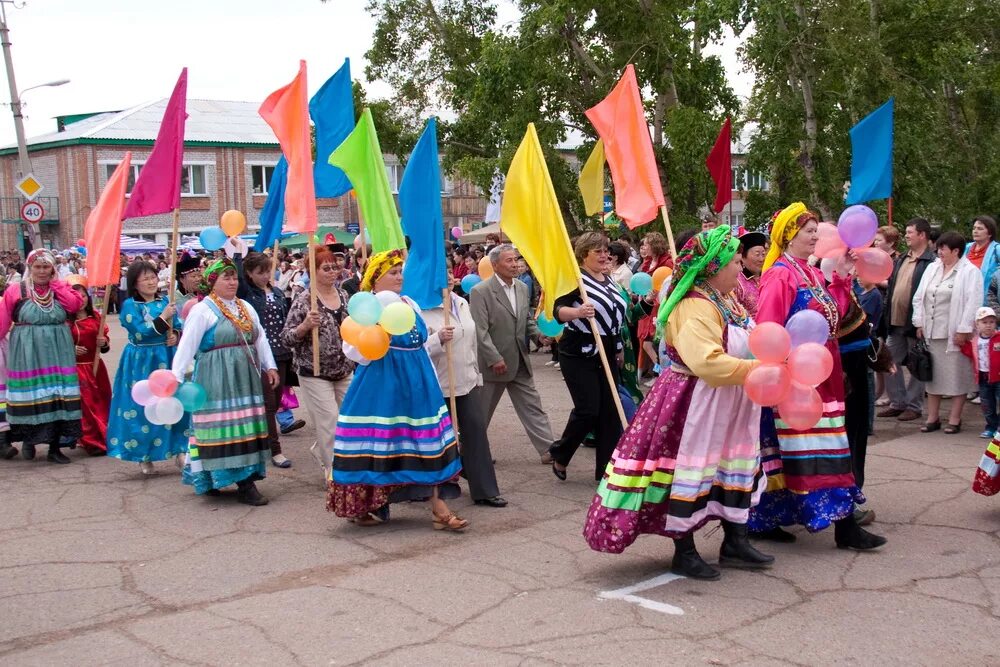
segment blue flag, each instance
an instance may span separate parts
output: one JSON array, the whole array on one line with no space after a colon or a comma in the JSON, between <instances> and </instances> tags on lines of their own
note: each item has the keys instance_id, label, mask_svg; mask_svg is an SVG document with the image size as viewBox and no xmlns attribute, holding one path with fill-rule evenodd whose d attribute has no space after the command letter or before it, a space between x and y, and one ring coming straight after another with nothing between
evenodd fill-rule
<instances>
[{"instance_id":1,"label":"blue flag","mask_svg":"<svg viewBox=\"0 0 1000 667\"><path fill-rule=\"evenodd\" d=\"M441 306L443 301L443 292L448 286L444 241L444 226L441 202L441 181L436 132L436 119L432 117L428 120L426 128L413 151L408 162L399 187L399 205L402 212L402 226L411 243L408 256L403 271L403 293L413 299L423 309Z\"/></svg>"},{"instance_id":2,"label":"blue flag","mask_svg":"<svg viewBox=\"0 0 1000 667\"><path fill-rule=\"evenodd\" d=\"M845 203L851 205L858 204L873 200L889 198L892 194L893 170L893 136L894 98L890 98L887 102L862 120L850 130L852 150L851 185Z\"/></svg>"},{"instance_id":3,"label":"blue flag","mask_svg":"<svg viewBox=\"0 0 1000 667\"><path fill-rule=\"evenodd\" d=\"M275 167L270 181L267 185L268 195L259 217L260 228L253 249L258 252L262 252L281 236L283 223L285 215L285 191L287 179L288 164L283 155Z\"/></svg>"},{"instance_id":4,"label":"blue flag","mask_svg":"<svg viewBox=\"0 0 1000 667\"><path fill-rule=\"evenodd\" d=\"M315 125L316 155L324 157L315 161L314 168L314 180L316 196L325 198L340 197L352 189L350 182L342 170L329 164L326 159L347 137L354 128L355 122L349 59L345 59L344 64L320 89L309 102L310 115Z\"/></svg>"}]
</instances>

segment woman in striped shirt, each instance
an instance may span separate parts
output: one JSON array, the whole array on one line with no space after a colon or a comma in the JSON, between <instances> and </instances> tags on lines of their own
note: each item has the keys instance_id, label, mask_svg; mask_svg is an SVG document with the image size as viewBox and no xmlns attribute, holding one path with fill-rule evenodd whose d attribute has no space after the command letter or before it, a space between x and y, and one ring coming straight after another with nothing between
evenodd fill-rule
<instances>
[{"instance_id":1,"label":"woman in striped shirt","mask_svg":"<svg viewBox=\"0 0 1000 667\"><path fill-rule=\"evenodd\" d=\"M562 435L551 447L553 473L561 480L566 480L566 470L573 456L588 433L594 432L596 441L595 480L599 481L621 434L621 426L612 389L607 381L589 319L593 318L609 361L616 384L620 383L619 368L623 361L622 348L619 334L625 318L626 302L613 280L604 273L609 260L607 237L598 232L587 232L578 237L574 247L576 258L580 264L585 295L578 289L557 299L554 308L555 319L566 324L559 345L560 367L574 406Z\"/></svg>"}]
</instances>

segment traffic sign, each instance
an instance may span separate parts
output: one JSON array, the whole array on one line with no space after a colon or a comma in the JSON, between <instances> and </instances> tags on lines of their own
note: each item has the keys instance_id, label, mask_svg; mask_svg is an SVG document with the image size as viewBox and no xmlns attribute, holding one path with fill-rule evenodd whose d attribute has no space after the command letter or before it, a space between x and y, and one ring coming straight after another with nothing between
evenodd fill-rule
<instances>
[{"instance_id":1,"label":"traffic sign","mask_svg":"<svg viewBox=\"0 0 1000 667\"><path fill-rule=\"evenodd\" d=\"M22 219L29 223L36 224L40 222L44 217L45 211L42 205L36 202L28 201L23 204L21 208L21 215Z\"/></svg>"},{"instance_id":2,"label":"traffic sign","mask_svg":"<svg viewBox=\"0 0 1000 667\"><path fill-rule=\"evenodd\" d=\"M44 186L31 174L27 174L22 180L15 184L15 186L24 197L30 201L35 199L44 189Z\"/></svg>"}]
</instances>

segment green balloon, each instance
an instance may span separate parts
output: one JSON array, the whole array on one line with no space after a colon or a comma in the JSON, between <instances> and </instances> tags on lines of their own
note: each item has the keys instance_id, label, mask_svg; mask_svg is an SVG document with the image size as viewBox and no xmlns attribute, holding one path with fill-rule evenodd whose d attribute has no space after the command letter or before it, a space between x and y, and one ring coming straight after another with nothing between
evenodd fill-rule
<instances>
[{"instance_id":1,"label":"green balloon","mask_svg":"<svg viewBox=\"0 0 1000 667\"><path fill-rule=\"evenodd\" d=\"M415 324L416 318L414 310L404 302L396 302L386 306L383 310L379 323L386 332L392 335L400 335L409 332Z\"/></svg>"},{"instance_id":2,"label":"green balloon","mask_svg":"<svg viewBox=\"0 0 1000 667\"><path fill-rule=\"evenodd\" d=\"M185 411L192 413L202 408L207 400L207 396L204 388L198 383L188 381L180 385L174 394L174 398L179 400Z\"/></svg>"}]
</instances>

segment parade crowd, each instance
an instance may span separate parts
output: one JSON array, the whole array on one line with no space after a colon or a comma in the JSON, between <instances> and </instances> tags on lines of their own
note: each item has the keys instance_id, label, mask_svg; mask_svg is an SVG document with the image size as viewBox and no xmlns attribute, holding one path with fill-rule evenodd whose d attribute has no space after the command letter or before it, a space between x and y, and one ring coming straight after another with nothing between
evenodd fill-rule
<instances>
[{"instance_id":1,"label":"parade crowd","mask_svg":"<svg viewBox=\"0 0 1000 667\"><path fill-rule=\"evenodd\" d=\"M555 296L555 329L540 316L541 287L516 248L492 236L484 245L447 244L450 289L441 307L422 309L405 294L403 250L374 253L358 239L351 249L331 240L315 249L314 275L305 256L282 247L278 252L183 252L177 259L174 285L169 255L122 256L122 284L108 292L87 283L85 257L37 248L22 260L15 251L0 253L4 271L0 313L0 457L33 459L42 445L49 463L71 464L66 447L137 464L142 474L155 474L157 462L174 462L194 493L215 496L234 484L238 501L257 506L269 502L255 483L265 479L268 466L291 467L280 436L309 425L314 431L313 457L324 474L327 510L362 527L386 523L393 502L426 501L436 530L463 531L470 525L447 504L460 496L462 476L476 505L506 507L494 466L487 429L506 392L539 460L558 481L567 479L580 446L594 447L596 491L582 533L593 550L619 554L641 534L663 535L674 541L673 571L696 579L718 579L720 571L700 557L693 535L709 521L721 520L725 535L718 560L720 566L765 568L774 561L749 539L795 542L794 525L815 533L832 526L837 548L872 551L887 540L865 529L876 519L863 494L867 444L876 418L924 421L920 432L960 433L965 400L981 404L986 452L975 475L974 489L989 496L1000 490L1000 332L1000 247L995 220L985 215L972 220L970 241L957 231L938 232L922 217L879 229L873 244L893 257L892 274L880 284L858 278L853 251L826 274L815 259L819 217L798 202L776 213L767 232L732 230L712 219L678 235L676 259L661 233L611 241L603 232L585 232L572 241L582 278L578 289ZM759 322L785 323L803 309L816 312L826 321L833 372L819 386L823 417L810 429L793 429L774 408L753 404L742 384L759 362L749 352L749 334ZM417 314L411 330L388 338L388 350L374 360L350 330L349 302L355 294L370 293L383 306L403 301ZM202 399L175 424L151 418L135 387L158 369L203 388ZM546 347L574 406L560 433L554 430L534 383L531 353ZM109 329L99 315L105 301L129 336L113 379L99 357L110 350ZM634 276L672 270L661 288L636 293Z\"/></svg>"}]
</instances>

